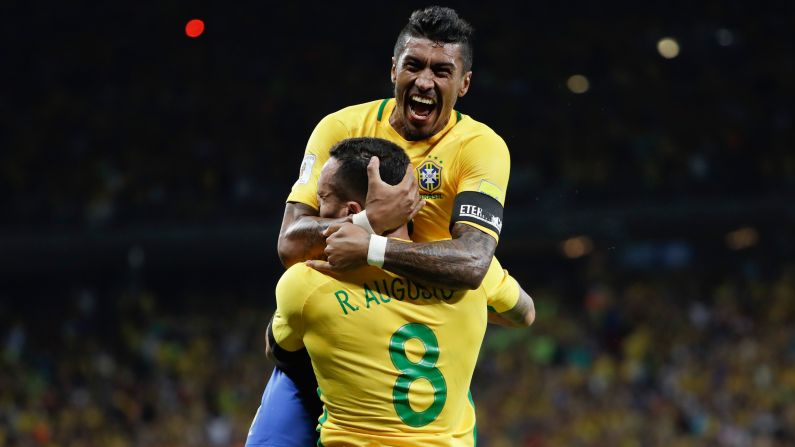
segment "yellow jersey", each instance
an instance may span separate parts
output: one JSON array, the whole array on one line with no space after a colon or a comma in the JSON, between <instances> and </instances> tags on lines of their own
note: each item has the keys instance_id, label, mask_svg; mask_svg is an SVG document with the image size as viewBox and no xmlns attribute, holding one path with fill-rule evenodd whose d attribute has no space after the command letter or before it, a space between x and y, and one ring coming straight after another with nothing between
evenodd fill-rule
<instances>
[{"instance_id":1,"label":"yellow jersey","mask_svg":"<svg viewBox=\"0 0 795 447\"><path fill-rule=\"evenodd\" d=\"M351 106L329 115L321 120L309 138L298 178L286 201L304 203L318 210L317 181L323 165L328 159L331 147L342 139L357 137L377 137L392 141L405 150L415 168L420 193L427 203L413 219L412 241L423 242L451 239L450 229L454 223L459 222L474 226L498 239L502 223L502 213L510 170L510 159L507 145L491 128L454 110L445 128L429 138L417 141L406 141L388 122L396 103L393 98ZM454 206L456 198L463 193L474 193L475 202ZM481 199L494 202L483 205ZM490 210L492 205L497 211Z\"/></svg>"},{"instance_id":2,"label":"yellow jersey","mask_svg":"<svg viewBox=\"0 0 795 447\"><path fill-rule=\"evenodd\" d=\"M426 140L406 141L388 122L397 102L392 98L351 106L326 116L320 121L309 138L298 178L287 198L287 202L301 202L318 210L317 183L322 166L328 160L331 147L343 139L357 137L378 137L394 142L406 151L415 167L420 191L426 203L413 220L412 241L425 242L450 239L455 198L462 193L475 197L475 204L484 199L489 200L501 208L504 203L510 168L510 159L507 145L492 129L466 115L453 111L444 129ZM456 221L476 227L498 239L502 224L500 217L491 216L483 222L484 213L476 212L468 216L460 210L473 210L472 205L458 206ZM483 282L487 291L497 290L504 285L514 287L512 292L518 299L519 291L518 283L504 270L495 257Z\"/></svg>"},{"instance_id":3,"label":"yellow jersey","mask_svg":"<svg viewBox=\"0 0 795 447\"><path fill-rule=\"evenodd\" d=\"M507 283L488 297L483 287L469 291L426 288L404 278L371 266L331 276L319 272L299 263L287 269L276 287L277 308L271 327L276 344L289 352L305 347L310 355L325 411L319 420L320 444L326 447L343 446L474 446L474 409L468 391L487 323L486 305L500 312L512 309L518 299Z\"/></svg>"}]
</instances>

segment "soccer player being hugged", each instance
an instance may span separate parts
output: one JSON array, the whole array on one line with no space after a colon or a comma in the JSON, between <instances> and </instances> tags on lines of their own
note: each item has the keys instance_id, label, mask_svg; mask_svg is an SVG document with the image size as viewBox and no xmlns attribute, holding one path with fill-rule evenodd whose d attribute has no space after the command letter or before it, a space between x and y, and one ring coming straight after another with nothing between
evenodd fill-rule
<instances>
[{"instance_id":1,"label":"soccer player being hugged","mask_svg":"<svg viewBox=\"0 0 795 447\"><path fill-rule=\"evenodd\" d=\"M298 262L284 273L276 288L277 308L268 331L269 349L276 364L291 368L297 352L308 350L324 407L318 426L321 445L328 447L370 445L409 446L474 446L474 409L469 394L469 387L487 322L487 305L518 326L530 325L534 317L533 303L527 293L504 284L488 294L482 285L472 290L427 286L376 267L365 265L344 272L324 273ZM368 185L367 167L371 157L378 157L380 177L387 185L401 182L410 161L405 152L394 143L378 138L354 138L344 140L333 147L318 179L319 216L329 218L349 216L365 210ZM411 244L406 224L385 233L389 240Z\"/></svg>"},{"instance_id":2,"label":"soccer player being hugged","mask_svg":"<svg viewBox=\"0 0 795 447\"><path fill-rule=\"evenodd\" d=\"M474 290L482 286L489 297L504 289L518 299L521 288L493 256L499 238L510 164L506 143L489 127L453 109L458 98L467 94L472 74L472 28L452 8L431 7L413 12L408 23L398 35L392 56L391 77L395 87L394 97L344 108L323 118L309 137L298 178L288 197L278 243L279 256L286 268L308 259L317 270L330 273L349 270L371 264L425 286L457 290ZM368 188L363 211L330 217L320 213L318 178L334 144L351 137L379 137L395 143L405 150L411 162L401 182L393 186L379 179L379 158L373 157L368 166ZM311 387L312 379L292 368L288 373L277 366L270 378L246 443L248 447L313 445L314 425L321 404ZM383 236L411 220L413 224L412 243ZM453 327L466 328L458 322L448 321Z\"/></svg>"}]
</instances>

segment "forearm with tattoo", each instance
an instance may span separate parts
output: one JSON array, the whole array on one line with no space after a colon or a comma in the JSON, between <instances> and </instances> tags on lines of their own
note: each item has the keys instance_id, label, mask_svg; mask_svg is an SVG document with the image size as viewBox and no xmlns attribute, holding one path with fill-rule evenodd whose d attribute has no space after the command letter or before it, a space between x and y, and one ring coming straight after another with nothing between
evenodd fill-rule
<instances>
[{"instance_id":1,"label":"forearm with tattoo","mask_svg":"<svg viewBox=\"0 0 795 447\"><path fill-rule=\"evenodd\" d=\"M390 238L385 255L384 269L426 285L459 289L474 289L479 287L490 265L497 243L493 237L476 228L469 225L458 223L453 228L451 240L422 243L407 243Z\"/></svg>"},{"instance_id":2,"label":"forearm with tattoo","mask_svg":"<svg viewBox=\"0 0 795 447\"><path fill-rule=\"evenodd\" d=\"M278 246L279 256L284 266L288 267L296 263L311 259L322 259L324 255L325 241L323 234L330 224L350 221L350 217L334 218L322 218L317 216L317 211L305 204L288 204L279 237Z\"/></svg>"}]
</instances>

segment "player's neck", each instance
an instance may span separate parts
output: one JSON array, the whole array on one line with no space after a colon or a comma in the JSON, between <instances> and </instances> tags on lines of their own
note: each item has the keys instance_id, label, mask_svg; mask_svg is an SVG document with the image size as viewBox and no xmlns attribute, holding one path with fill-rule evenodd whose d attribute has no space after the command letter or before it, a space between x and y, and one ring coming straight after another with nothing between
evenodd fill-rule
<instances>
[{"instance_id":1,"label":"player's neck","mask_svg":"<svg viewBox=\"0 0 795 447\"><path fill-rule=\"evenodd\" d=\"M410 240L410 238L407 225L404 225L391 232L383 234L383 236L387 237L400 239L408 241Z\"/></svg>"}]
</instances>

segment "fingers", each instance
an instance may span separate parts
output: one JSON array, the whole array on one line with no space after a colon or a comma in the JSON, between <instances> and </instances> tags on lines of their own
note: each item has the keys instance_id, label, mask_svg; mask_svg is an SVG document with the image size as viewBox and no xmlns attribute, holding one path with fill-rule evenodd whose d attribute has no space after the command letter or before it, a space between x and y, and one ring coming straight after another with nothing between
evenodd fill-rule
<instances>
[{"instance_id":1,"label":"fingers","mask_svg":"<svg viewBox=\"0 0 795 447\"><path fill-rule=\"evenodd\" d=\"M326 273L334 271L330 263L326 261L314 260L306 260L305 264L314 269L318 271Z\"/></svg>"},{"instance_id":2,"label":"fingers","mask_svg":"<svg viewBox=\"0 0 795 447\"><path fill-rule=\"evenodd\" d=\"M415 206L410 215L409 220L413 219L426 203L426 201L424 200L420 200Z\"/></svg>"},{"instance_id":3,"label":"fingers","mask_svg":"<svg viewBox=\"0 0 795 447\"><path fill-rule=\"evenodd\" d=\"M327 238L331 235L337 232L344 224L345 223L334 223L329 225L327 229L322 232L323 236Z\"/></svg>"},{"instance_id":4,"label":"fingers","mask_svg":"<svg viewBox=\"0 0 795 447\"><path fill-rule=\"evenodd\" d=\"M416 188L415 183L416 185L416 179L414 175L414 167L410 162L407 167L406 172L403 178L399 184L405 188Z\"/></svg>"},{"instance_id":5,"label":"fingers","mask_svg":"<svg viewBox=\"0 0 795 447\"><path fill-rule=\"evenodd\" d=\"M368 184L371 185L379 183L383 183L382 182L379 169L380 165L380 160L376 156L371 157L367 167L368 180Z\"/></svg>"}]
</instances>

